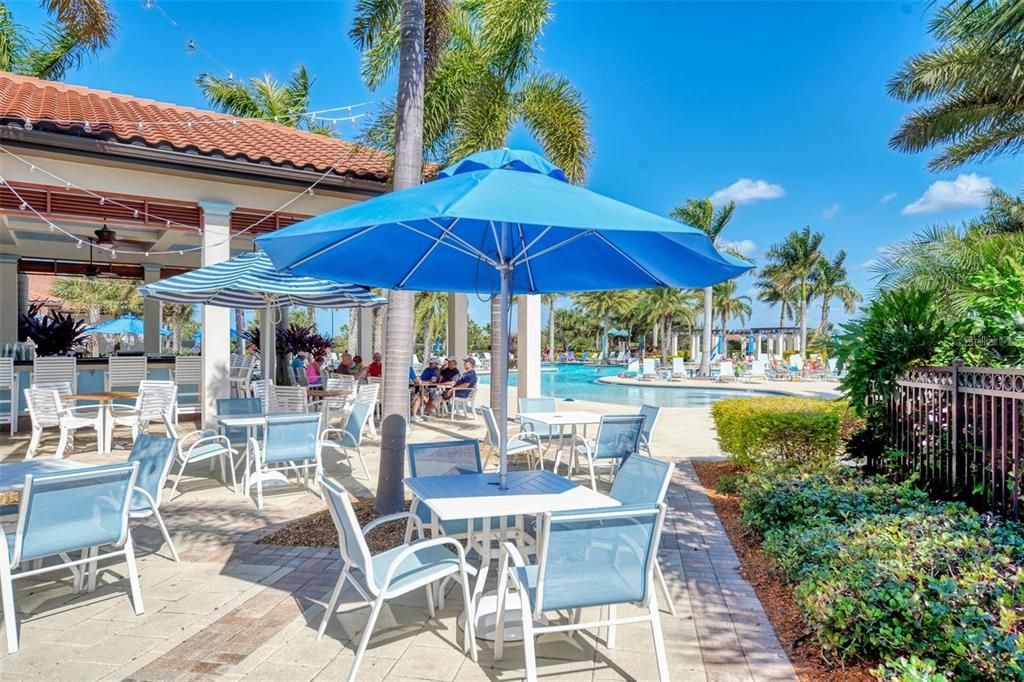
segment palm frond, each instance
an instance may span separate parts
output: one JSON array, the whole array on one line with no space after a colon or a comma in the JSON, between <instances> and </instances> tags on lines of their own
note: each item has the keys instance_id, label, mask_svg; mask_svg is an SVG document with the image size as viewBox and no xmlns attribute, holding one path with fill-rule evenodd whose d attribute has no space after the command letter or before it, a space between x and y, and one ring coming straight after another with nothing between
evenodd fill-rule
<instances>
[{"instance_id":1,"label":"palm frond","mask_svg":"<svg viewBox=\"0 0 1024 682\"><path fill-rule=\"evenodd\" d=\"M556 165L563 169L571 182L580 183L585 179L586 170L592 154L592 144L588 127L588 117L582 95L567 79L549 74L537 74L524 83L516 98L518 111L526 126L539 141L547 157Z\"/></svg>"},{"instance_id":2,"label":"palm frond","mask_svg":"<svg viewBox=\"0 0 1024 682\"><path fill-rule=\"evenodd\" d=\"M49 23L44 27L45 40L41 46L29 49L19 67L19 72L39 78L51 80L62 80L68 71L75 69L80 65L91 49L81 36L71 32L59 24Z\"/></svg>"},{"instance_id":3,"label":"palm frond","mask_svg":"<svg viewBox=\"0 0 1024 682\"><path fill-rule=\"evenodd\" d=\"M116 30L116 20L105 0L44 0L43 4L49 14L53 15L69 34L76 36L88 50L93 51L108 46Z\"/></svg>"},{"instance_id":4,"label":"palm frond","mask_svg":"<svg viewBox=\"0 0 1024 682\"><path fill-rule=\"evenodd\" d=\"M202 73L197 78L196 83L204 96L211 106L222 112L233 114L240 117L251 118L264 116L266 112L262 108L247 85L237 81L224 79L209 73Z\"/></svg>"},{"instance_id":5,"label":"palm frond","mask_svg":"<svg viewBox=\"0 0 1024 682\"><path fill-rule=\"evenodd\" d=\"M482 0L476 13L480 24L480 43L499 78L510 82L518 80L525 76L533 62L538 40L544 26L550 18L550 0Z\"/></svg>"}]
</instances>

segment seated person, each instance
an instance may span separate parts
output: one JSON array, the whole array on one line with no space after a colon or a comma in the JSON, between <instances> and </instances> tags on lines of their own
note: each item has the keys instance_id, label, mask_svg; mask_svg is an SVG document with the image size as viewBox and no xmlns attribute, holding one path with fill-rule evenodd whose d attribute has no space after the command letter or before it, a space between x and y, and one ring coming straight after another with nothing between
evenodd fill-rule
<instances>
[{"instance_id":1,"label":"seated person","mask_svg":"<svg viewBox=\"0 0 1024 682\"><path fill-rule=\"evenodd\" d=\"M471 357L467 357L464 361L464 371L454 387L447 392L446 398L454 397L464 398L469 396L471 390L477 386L478 380L475 370L475 360Z\"/></svg>"},{"instance_id":2,"label":"seated person","mask_svg":"<svg viewBox=\"0 0 1024 682\"><path fill-rule=\"evenodd\" d=\"M363 364L361 355L357 355L353 357L353 363L351 369L352 375L356 377L358 383L362 383L365 379L367 369Z\"/></svg>"},{"instance_id":3,"label":"seated person","mask_svg":"<svg viewBox=\"0 0 1024 682\"><path fill-rule=\"evenodd\" d=\"M431 357L428 362L428 366L423 370L419 378L418 382L420 386L427 385L429 390L429 385L436 385L440 380L439 359L436 357ZM412 413L412 421L422 421L422 417L417 414L420 407L424 400L423 390L417 391L417 393L413 401L411 409ZM427 402L428 412L430 403L429 396Z\"/></svg>"},{"instance_id":4,"label":"seated person","mask_svg":"<svg viewBox=\"0 0 1024 682\"><path fill-rule=\"evenodd\" d=\"M320 386L322 382L320 367L319 363L313 358L306 367L305 372L308 386Z\"/></svg>"},{"instance_id":5,"label":"seated person","mask_svg":"<svg viewBox=\"0 0 1024 682\"><path fill-rule=\"evenodd\" d=\"M347 376L354 376L353 371L353 357L347 352L342 355L340 364L336 371L337 374Z\"/></svg>"},{"instance_id":6,"label":"seated person","mask_svg":"<svg viewBox=\"0 0 1024 682\"><path fill-rule=\"evenodd\" d=\"M459 380L460 374L457 365L457 358L451 357L446 360L446 366L440 370L440 383L448 386L453 385ZM429 396L429 401L426 409L428 414L436 412L437 406L441 401L451 397L451 390L444 390L444 386L437 388L432 388L428 390Z\"/></svg>"},{"instance_id":7,"label":"seated person","mask_svg":"<svg viewBox=\"0 0 1024 682\"><path fill-rule=\"evenodd\" d=\"M374 353L371 362L367 367L367 377L382 377L382 358L381 353ZM415 379L415 375L413 372L413 376Z\"/></svg>"}]
</instances>

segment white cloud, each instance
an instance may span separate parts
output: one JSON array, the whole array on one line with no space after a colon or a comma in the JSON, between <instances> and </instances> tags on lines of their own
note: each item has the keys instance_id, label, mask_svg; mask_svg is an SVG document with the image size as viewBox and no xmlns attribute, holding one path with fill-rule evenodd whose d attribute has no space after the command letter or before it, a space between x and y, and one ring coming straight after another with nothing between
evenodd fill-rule
<instances>
[{"instance_id":1,"label":"white cloud","mask_svg":"<svg viewBox=\"0 0 1024 682\"><path fill-rule=\"evenodd\" d=\"M897 197L897 193L891 192L883 195L880 200L881 203L887 203L891 201Z\"/></svg>"},{"instance_id":2,"label":"white cloud","mask_svg":"<svg viewBox=\"0 0 1024 682\"><path fill-rule=\"evenodd\" d=\"M757 251L758 245L752 240L748 239L744 239L739 241L724 241L719 243L719 246L724 249L731 249L745 257L750 257Z\"/></svg>"},{"instance_id":3,"label":"white cloud","mask_svg":"<svg viewBox=\"0 0 1024 682\"><path fill-rule=\"evenodd\" d=\"M840 211L840 205L837 203L833 203L830 207L826 208L822 213L822 219L828 220L834 218Z\"/></svg>"},{"instance_id":4,"label":"white cloud","mask_svg":"<svg viewBox=\"0 0 1024 682\"><path fill-rule=\"evenodd\" d=\"M901 214L906 215L941 212L959 208L973 207L977 208L985 205L989 194L994 187L991 177L983 177L975 173L959 175L954 181L937 181L931 184L922 196L917 200L903 208Z\"/></svg>"},{"instance_id":5,"label":"white cloud","mask_svg":"<svg viewBox=\"0 0 1024 682\"><path fill-rule=\"evenodd\" d=\"M747 178L741 178L727 187L715 191L712 196L712 202L719 205L732 201L739 205L750 203L760 200L775 199L783 197L785 192L782 186L759 179L755 180Z\"/></svg>"}]
</instances>

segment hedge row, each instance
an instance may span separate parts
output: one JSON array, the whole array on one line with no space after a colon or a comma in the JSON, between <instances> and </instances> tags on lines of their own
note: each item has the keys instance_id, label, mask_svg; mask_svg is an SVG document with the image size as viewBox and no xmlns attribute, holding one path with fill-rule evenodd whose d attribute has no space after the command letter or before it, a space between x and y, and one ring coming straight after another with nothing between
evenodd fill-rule
<instances>
[{"instance_id":1,"label":"hedge row","mask_svg":"<svg viewBox=\"0 0 1024 682\"><path fill-rule=\"evenodd\" d=\"M957 504L934 504L915 488L845 471L776 477L764 472L747 476L740 484L742 519L747 530L763 538L763 547L785 579L795 586L796 599L827 655L834 660L882 661L878 674L891 680L1024 680L1024 536L1019 525L1002 522Z\"/></svg>"}]
</instances>

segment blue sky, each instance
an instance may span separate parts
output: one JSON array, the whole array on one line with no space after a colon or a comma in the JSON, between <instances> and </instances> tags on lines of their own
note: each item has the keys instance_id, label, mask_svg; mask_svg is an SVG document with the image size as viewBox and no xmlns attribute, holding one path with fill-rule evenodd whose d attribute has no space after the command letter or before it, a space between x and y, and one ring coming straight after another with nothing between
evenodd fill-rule
<instances>
[{"instance_id":1,"label":"blue sky","mask_svg":"<svg viewBox=\"0 0 1024 682\"><path fill-rule=\"evenodd\" d=\"M757 260L789 231L807 225L826 234L825 251L847 250L852 280L867 295L873 288L868 264L880 248L935 222L958 222L973 215L986 187L995 186L1016 192L1024 185L1024 168L1019 160L1002 160L935 175L926 169L929 154L907 155L890 150L886 143L909 107L888 97L884 85L907 57L933 45L926 29L930 4L890 2L565 2L554 2L555 19L546 28L540 67L567 77L585 94L596 148L587 184L593 189L662 214L691 196L732 196L742 201L725 235ZM156 8L146 9L142 1L113 2L121 30L113 46L69 76L67 81L192 106L205 106L193 80L202 71L249 76L268 71L282 79L301 62L316 76L312 106L321 109L388 97L393 88L368 93L359 81L358 54L347 37L353 2L191 2L163 0L158 3L181 27L176 31ZM8 3L20 23L34 29L43 17L35 0ZM756 303L753 324L777 324L777 313ZM471 315L481 323L487 319L486 304L471 299ZM185 53L189 36L215 59ZM519 130L509 142L518 146L533 146ZM747 277L740 290L752 288Z\"/></svg>"}]
</instances>

